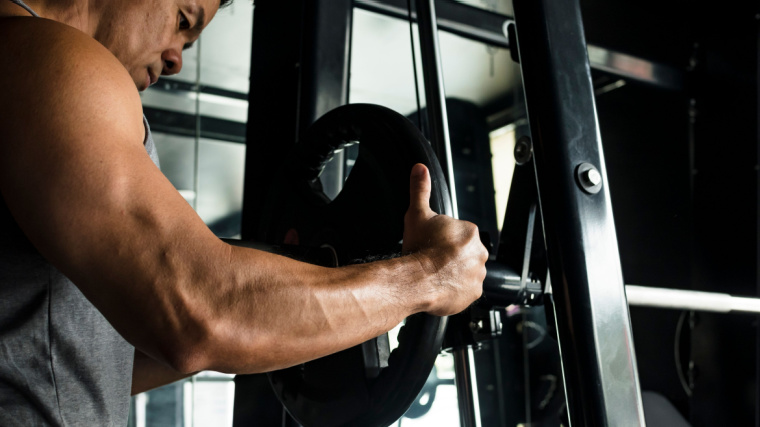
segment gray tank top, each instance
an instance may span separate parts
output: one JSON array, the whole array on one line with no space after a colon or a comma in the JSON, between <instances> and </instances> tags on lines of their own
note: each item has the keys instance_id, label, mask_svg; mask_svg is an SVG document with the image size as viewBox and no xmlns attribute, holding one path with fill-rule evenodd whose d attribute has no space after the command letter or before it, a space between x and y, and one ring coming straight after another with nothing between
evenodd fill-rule
<instances>
[{"instance_id":1,"label":"gray tank top","mask_svg":"<svg viewBox=\"0 0 760 427\"><path fill-rule=\"evenodd\" d=\"M29 426L52 425L83 426L125 426L128 420L134 348L123 339L71 281L45 260L28 240L8 210L4 200L0 196L0 426ZM146 151L158 166L158 157L148 124L144 118Z\"/></svg>"},{"instance_id":2,"label":"gray tank top","mask_svg":"<svg viewBox=\"0 0 760 427\"><path fill-rule=\"evenodd\" d=\"M46 261L28 240L0 197L0 426L68 425L73 426L125 426L128 418L134 348L121 337L72 282ZM146 120L145 149L158 166L157 152Z\"/></svg>"}]
</instances>

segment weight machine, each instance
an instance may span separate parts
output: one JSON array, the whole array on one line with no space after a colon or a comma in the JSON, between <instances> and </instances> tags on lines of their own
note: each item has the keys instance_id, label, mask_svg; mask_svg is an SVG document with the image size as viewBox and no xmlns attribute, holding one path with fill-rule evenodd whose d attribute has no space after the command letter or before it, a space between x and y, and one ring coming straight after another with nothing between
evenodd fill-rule
<instances>
[{"instance_id":1,"label":"weight machine","mask_svg":"<svg viewBox=\"0 0 760 427\"><path fill-rule=\"evenodd\" d=\"M577 425L645 425L628 304L643 293L651 295L647 288L629 288L626 300L617 235L612 214L612 203L597 114L592 68L675 90L683 90L690 83L684 74L650 62L650 74L616 66L614 53L607 53L605 61L594 57L590 66L579 1L560 2L515 0L514 19L501 19L502 27L494 31L492 15L484 14L481 28L457 26L434 12L439 3L447 14L454 8L450 2L417 1L414 17L419 23L426 88L429 136L450 186L454 189L445 100L436 41L436 25L448 26L461 34L509 47L521 66L531 135L517 143L524 161L514 176L525 189L523 205L516 207L511 200L507 218L519 224L501 234L517 238L521 250L491 262L485 288L486 296L504 305L547 300L547 311L555 311L570 423ZM243 232L244 239L259 240L262 211L255 206L267 197L276 165L270 159L285 159L311 123L332 109L347 103L353 2L345 0L281 2L258 1L256 6ZM457 357L456 364L461 426L479 425L476 392L471 383L472 337L449 343ZM388 14L403 13L403 2L388 1L362 7L384 9ZM757 176L746 188L754 190L754 241L755 267L757 250ZM722 99L709 91L694 90L690 111L696 115L695 101ZM705 228L710 214L695 213L692 225L699 231ZM706 142L692 134L690 153L702 152ZM463 321L450 320L450 328L471 324L476 313L465 313ZM548 274L535 260L545 242ZM716 290L706 287L698 266L691 269L700 290ZM641 305L651 306L668 298L655 295L654 299L638 298ZM686 310L705 309L679 301L669 306ZM743 150L757 164L757 144ZM235 408L253 405L241 392ZM694 190L695 204L705 204L702 193ZM515 243L502 237L498 253L510 254L500 246ZM239 378L238 388L245 390L247 379ZM710 135L714 130L703 124L704 135ZM679 293L678 298L706 295ZM705 160L692 158L692 166ZM338 182L344 171L334 172ZM695 180L696 189L705 184ZM265 64L256 58L268 58ZM545 292L551 282L551 294Z\"/></svg>"}]
</instances>

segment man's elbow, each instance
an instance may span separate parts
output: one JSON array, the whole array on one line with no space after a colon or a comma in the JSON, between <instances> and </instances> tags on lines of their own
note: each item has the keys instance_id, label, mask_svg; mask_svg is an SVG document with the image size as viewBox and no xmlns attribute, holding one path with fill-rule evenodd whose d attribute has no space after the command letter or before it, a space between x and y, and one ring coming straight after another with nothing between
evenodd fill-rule
<instances>
[{"instance_id":1,"label":"man's elbow","mask_svg":"<svg viewBox=\"0 0 760 427\"><path fill-rule=\"evenodd\" d=\"M200 371L211 369L214 362L213 343L216 339L213 335L214 328L212 319L202 318L191 318L185 317L180 321L172 322L175 326L166 329L164 334L157 335L158 345L158 350L166 364L177 372L188 375Z\"/></svg>"},{"instance_id":2,"label":"man's elbow","mask_svg":"<svg viewBox=\"0 0 760 427\"><path fill-rule=\"evenodd\" d=\"M163 362L179 373L188 374L206 370L234 373L248 373L252 371L265 371L272 365L261 356L273 342L271 334L257 329L253 321L247 328L240 328L230 317L231 307L218 303L212 298L191 298L185 293L177 293L171 298L163 298L158 308L163 314L159 322L163 327L154 328L154 346Z\"/></svg>"},{"instance_id":3,"label":"man's elbow","mask_svg":"<svg viewBox=\"0 0 760 427\"><path fill-rule=\"evenodd\" d=\"M210 369L209 366L210 364L207 355L203 348L197 345L177 345L163 350L165 360L172 369L181 374L186 375L191 375L198 372Z\"/></svg>"}]
</instances>

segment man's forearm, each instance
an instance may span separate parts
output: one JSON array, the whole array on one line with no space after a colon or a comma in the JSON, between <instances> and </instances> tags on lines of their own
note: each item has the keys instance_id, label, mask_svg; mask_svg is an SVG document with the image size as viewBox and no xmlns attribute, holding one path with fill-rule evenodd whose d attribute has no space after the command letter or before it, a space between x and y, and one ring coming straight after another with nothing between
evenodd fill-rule
<instances>
[{"instance_id":1,"label":"man's forearm","mask_svg":"<svg viewBox=\"0 0 760 427\"><path fill-rule=\"evenodd\" d=\"M188 300L200 305L189 306L204 319L196 324L201 326L202 331L194 331L197 338L186 361L173 361L184 370L213 370L238 373L262 372L287 367L329 354L360 343L390 330L408 316L426 309L432 296L425 293L426 286L420 285L430 281L427 273L412 255L368 264L331 269L302 263L278 256L243 248L231 247L226 273L216 284L196 288L198 294L188 296Z\"/></svg>"}]
</instances>

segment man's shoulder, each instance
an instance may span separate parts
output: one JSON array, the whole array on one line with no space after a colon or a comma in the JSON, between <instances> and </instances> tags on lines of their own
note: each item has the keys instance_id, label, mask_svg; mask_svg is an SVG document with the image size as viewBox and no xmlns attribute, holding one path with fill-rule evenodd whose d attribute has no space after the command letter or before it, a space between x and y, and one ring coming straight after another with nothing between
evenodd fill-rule
<instances>
[{"instance_id":1,"label":"man's shoulder","mask_svg":"<svg viewBox=\"0 0 760 427\"><path fill-rule=\"evenodd\" d=\"M65 67L75 67L81 65L83 59L100 66L106 65L114 68L110 71L120 72L127 76L126 71L119 63L117 59L104 47L91 37L72 27L55 21L37 18L17 17L0 18L0 39L5 41L0 47L0 66L9 70L18 65L37 65L43 63L47 66L40 70L65 71ZM20 73L34 74L33 70L19 70Z\"/></svg>"},{"instance_id":2,"label":"man's shoulder","mask_svg":"<svg viewBox=\"0 0 760 427\"><path fill-rule=\"evenodd\" d=\"M24 111L35 116L59 117L64 120L78 121L80 115L88 115L108 110L131 116L137 114L141 117L140 99L133 81L121 63L102 45L87 35L69 26L45 19L27 18L0 18L0 40L4 40L0 47L0 110L3 114L14 109L16 117ZM14 123L1 123L6 127Z\"/></svg>"}]
</instances>

